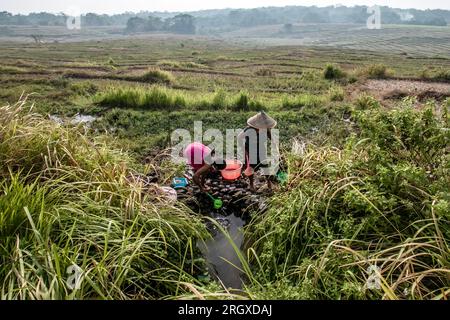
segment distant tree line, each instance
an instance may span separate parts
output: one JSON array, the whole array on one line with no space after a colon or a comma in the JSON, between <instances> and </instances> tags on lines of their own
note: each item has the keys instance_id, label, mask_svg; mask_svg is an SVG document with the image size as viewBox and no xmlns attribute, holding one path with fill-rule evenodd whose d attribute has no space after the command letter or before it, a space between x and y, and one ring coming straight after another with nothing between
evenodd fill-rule
<instances>
[{"instance_id":1,"label":"distant tree line","mask_svg":"<svg viewBox=\"0 0 450 320\"><path fill-rule=\"evenodd\" d=\"M198 28L218 28L227 26L232 28L257 26L273 24L279 24L288 25L294 23L350 23L365 24L371 14L367 13L367 6L356 6L352 7L338 6L320 7L289 6L285 7L275 7L251 9L227 10L221 10L207 16L197 17ZM409 24L424 25L445 26L450 23L450 10L437 10L395 9L388 7L381 7L381 24Z\"/></svg>"},{"instance_id":2,"label":"distant tree line","mask_svg":"<svg viewBox=\"0 0 450 320\"><path fill-rule=\"evenodd\" d=\"M187 14L182 14L162 12L151 12L127 13L112 15L102 15L89 13L81 17L82 24L86 26L125 26L127 32L163 31L182 33L195 33L195 29L211 30L235 29L239 28L275 24L281 24L286 25L289 31L289 24L298 23L356 23L361 24L366 23L368 17L367 6L355 6L351 7L339 6L318 7L314 6L309 7L303 6L287 6L285 7L271 7L252 9L240 9L236 10L228 9L198 11ZM398 9L382 6L381 11L381 23L386 24L408 24L445 26L450 23L450 10L434 10ZM66 22L66 16L62 14L52 14L43 12L24 15L19 14L15 15L7 12L0 12L0 25L27 25L50 26L63 26Z\"/></svg>"},{"instance_id":3,"label":"distant tree line","mask_svg":"<svg viewBox=\"0 0 450 320\"><path fill-rule=\"evenodd\" d=\"M196 29L195 24L195 19L192 15L186 14L179 14L175 16L163 20L161 17L150 16L146 18L136 17L130 18L127 22L126 28L126 32L132 33L141 32L161 31L177 33L182 34L195 34Z\"/></svg>"},{"instance_id":4,"label":"distant tree line","mask_svg":"<svg viewBox=\"0 0 450 320\"><path fill-rule=\"evenodd\" d=\"M4 11L0 13L0 25L25 25L48 26L65 26L66 24L67 17L64 13L56 14L47 13L43 12L39 13L31 13L27 15L18 14L14 15L8 12ZM131 13L119 14L110 16L105 14L101 15L92 13L88 13L82 16L82 23L86 26L100 26L121 25L125 25L129 18L130 18L136 15Z\"/></svg>"}]
</instances>

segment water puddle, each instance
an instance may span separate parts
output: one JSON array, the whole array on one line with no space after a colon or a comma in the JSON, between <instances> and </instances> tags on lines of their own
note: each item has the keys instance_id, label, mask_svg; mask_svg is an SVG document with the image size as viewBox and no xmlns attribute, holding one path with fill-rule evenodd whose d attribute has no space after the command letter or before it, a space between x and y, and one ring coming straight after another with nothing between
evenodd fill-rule
<instances>
[{"instance_id":1,"label":"water puddle","mask_svg":"<svg viewBox=\"0 0 450 320\"><path fill-rule=\"evenodd\" d=\"M87 115L82 115L78 114L72 118L71 123L74 124L81 124L79 123L85 124L90 123L96 120L98 118L93 116Z\"/></svg>"},{"instance_id":2,"label":"water puddle","mask_svg":"<svg viewBox=\"0 0 450 320\"><path fill-rule=\"evenodd\" d=\"M87 115L78 114L73 117L68 119L65 119L60 116L56 115L49 115L49 119L61 125L66 124L64 123L69 123L73 125L83 124L88 125L97 119L97 117L88 115Z\"/></svg>"},{"instance_id":3,"label":"water puddle","mask_svg":"<svg viewBox=\"0 0 450 320\"><path fill-rule=\"evenodd\" d=\"M210 221L207 222L207 226L213 237L204 242L199 241L197 245L207 261L211 276L217 279L227 288L238 289L242 289L242 264L235 249L230 241L230 237L238 250L240 250L244 239L242 227L243 228L246 222L241 218L234 215L225 216L214 212L212 216L228 234L228 236L225 234Z\"/></svg>"}]
</instances>

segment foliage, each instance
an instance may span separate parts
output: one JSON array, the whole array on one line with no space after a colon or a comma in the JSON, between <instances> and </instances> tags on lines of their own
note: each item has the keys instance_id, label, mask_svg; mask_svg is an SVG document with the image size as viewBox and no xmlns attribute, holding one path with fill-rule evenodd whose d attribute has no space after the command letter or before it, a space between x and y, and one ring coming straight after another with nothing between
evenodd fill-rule
<instances>
[{"instance_id":1,"label":"foliage","mask_svg":"<svg viewBox=\"0 0 450 320\"><path fill-rule=\"evenodd\" d=\"M344 77L345 76L345 72L337 66L332 64L327 64L323 72L323 75L325 79L329 79L330 80L335 79L339 79Z\"/></svg>"},{"instance_id":2,"label":"foliage","mask_svg":"<svg viewBox=\"0 0 450 320\"><path fill-rule=\"evenodd\" d=\"M163 71L158 69L152 68L147 71L141 76L141 80L145 81L146 82L153 83L170 84L174 82L174 78L172 74L167 71Z\"/></svg>"},{"instance_id":3,"label":"foliage","mask_svg":"<svg viewBox=\"0 0 450 320\"><path fill-rule=\"evenodd\" d=\"M388 69L386 65L382 64L372 64L360 71L361 75L368 77L366 78L375 79L383 79L388 78L391 74L392 72Z\"/></svg>"},{"instance_id":4,"label":"foliage","mask_svg":"<svg viewBox=\"0 0 450 320\"><path fill-rule=\"evenodd\" d=\"M0 145L2 166L0 184L3 190L0 196L0 206L2 213L0 220L0 299L152 299L189 293L192 286L200 284L194 276L203 269L195 244L196 240L206 235L203 225L187 208L172 204L155 189L145 189L142 184L130 181L128 177L139 168L127 155L108 148L105 144L91 140L76 128L66 128L25 110L25 100L14 106L1 107ZM83 271L79 289L73 291L69 286L67 267L77 265Z\"/></svg>"},{"instance_id":5,"label":"foliage","mask_svg":"<svg viewBox=\"0 0 450 320\"><path fill-rule=\"evenodd\" d=\"M277 297L282 290L284 299L420 299L443 298L450 289L449 275L450 271L449 246L450 233L449 206L449 122L434 116L430 108L420 112L409 109L384 112L372 109L367 111L355 111L354 116L360 134L349 137L345 148L341 150L327 147L319 148L312 147L302 155L289 155L290 182L286 189L275 197L268 212L255 218L248 230L252 245L248 254L253 257L252 288L248 290L257 298ZM371 290L365 285L368 277L367 269L372 265L380 266L381 290Z\"/></svg>"}]
</instances>

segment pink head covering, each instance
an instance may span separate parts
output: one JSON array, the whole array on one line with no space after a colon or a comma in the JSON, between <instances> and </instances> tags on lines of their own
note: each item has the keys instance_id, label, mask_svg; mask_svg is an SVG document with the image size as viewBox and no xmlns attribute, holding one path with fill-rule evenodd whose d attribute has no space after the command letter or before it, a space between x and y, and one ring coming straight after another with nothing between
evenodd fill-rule
<instances>
[{"instance_id":1,"label":"pink head covering","mask_svg":"<svg viewBox=\"0 0 450 320\"><path fill-rule=\"evenodd\" d=\"M184 151L183 155L186 159L188 163L193 169L195 171L196 171L205 165L205 160L204 162L205 157L211 153L211 149L201 143L197 142L196 142L189 144Z\"/></svg>"}]
</instances>

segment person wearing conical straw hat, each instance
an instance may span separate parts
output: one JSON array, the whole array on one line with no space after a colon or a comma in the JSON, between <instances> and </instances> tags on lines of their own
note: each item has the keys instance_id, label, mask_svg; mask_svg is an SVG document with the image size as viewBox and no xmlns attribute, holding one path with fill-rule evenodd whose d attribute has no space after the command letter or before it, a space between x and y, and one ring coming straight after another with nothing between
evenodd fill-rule
<instances>
[{"instance_id":1,"label":"person wearing conical straw hat","mask_svg":"<svg viewBox=\"0 0 450 320\"><path fill-rule=\"evenodd\" d=\"M247 127L238 135L238 144L244 157L244 163L243 167L244 175L249 178L250 186L250 191L255 191L254 180L254 173L260 169L268 167L267 161L268 157L267 152L268 139L271 139L271 130L277 125L277 121L275 120L263 111L261 111L247 120ZM272 188L270 177L266 177L268 188L270 191Z\"/></svg>"}]
</instances>

